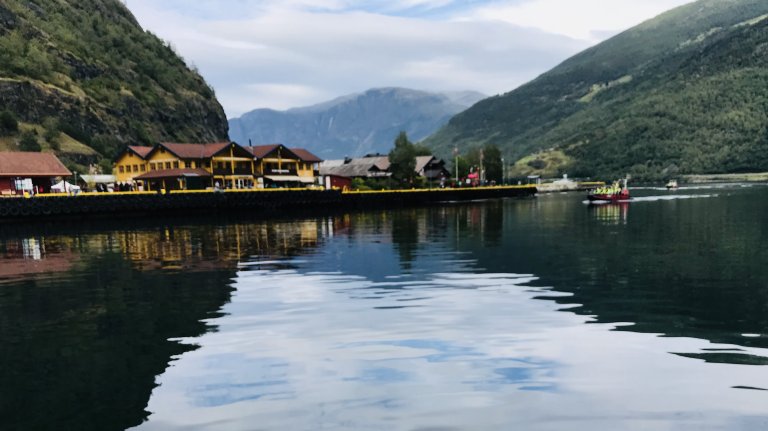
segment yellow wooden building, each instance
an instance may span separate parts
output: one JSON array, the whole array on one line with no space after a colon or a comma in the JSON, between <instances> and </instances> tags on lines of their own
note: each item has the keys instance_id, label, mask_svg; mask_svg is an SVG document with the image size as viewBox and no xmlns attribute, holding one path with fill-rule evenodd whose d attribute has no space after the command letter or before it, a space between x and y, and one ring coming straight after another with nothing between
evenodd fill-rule
<instances>
[{"instance_id":1,"label":"yellow wooden building","mask_svg":"<svg viewBox=\"0 0 768 431\"><path fill-rule=\"evenodd\" d=\"M118 183L134 183L134 178L147 172L147 167L146 158L150 151L152 151L153 147L139 146L128 146L118 158L115 163L113 172Z\"/></svg>"},{"instance_id":2,"label":"yellow wooden building","mask_svg":"<svg viewBox=\"0 0 768 431\"><path fill-rule=\"evenodd\" d=\"M251 147L247 147L255 159L255 176L260 187L270 188L275 187L305 187L316 183L319 169L319 164L322 160L305 149L290 149L280 144L273 144Z\"/></svg>"},{"instance_id":3,"label":"yellow wooden building","mask_svg":"<svg viewBox=\"0 0 768 431\"><path fill-rule=\"evenodd\" d=\"M114 170L118 182L140 184L145 191L163 189L168 190L209 188L236 189L270 187L305 187L316 183L321 159L304 149L290 149L280 144L244 147L232 142L201 144L161 143L151 147L130 146L118 157Z\"/></svg>"}]
</instances>

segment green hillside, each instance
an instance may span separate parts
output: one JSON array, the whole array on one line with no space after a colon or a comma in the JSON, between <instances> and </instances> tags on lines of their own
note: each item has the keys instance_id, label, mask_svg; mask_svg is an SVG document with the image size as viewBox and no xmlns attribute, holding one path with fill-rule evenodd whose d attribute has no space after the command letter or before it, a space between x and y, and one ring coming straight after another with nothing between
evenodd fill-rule
<instances>
[{"instance_id":1,"label":"green hillside","mask_svg":"<svg viewBox=\"0 0 768 431\"><path fill-rule=\"evenodd\" d=\"M650 180L690 173L720 173L768 170L768 54L768 3L763 0L701 0L661 15L575 56L531 82L507 94L484 100L454 118L424 143L445 156L457 145L460 149L491 143L499 146L510 160L518 160L513 173L518 175L534 173L555 175L566 172L574 176L611 177L630 174L637 178Z\"/></svg>"},{"instance_id":2,"label":"green hillside","mask_svg":"<svg viewBox=\"0 0 768 431\"><path fill-rule=\"evenodd\" d=\"M162 140L197 142L226 139L228 128L225 115L212 90L196 71L191 71L170 45L140 27L128 9L119 0L4 0L0 5L0 112L10 113L18 123L18 127L0 127L0 149L16 149L25 132L35 136L43 150L53 149L71 166L80 167L92 163L100 163L106 167L119 149L126 144L147 144Z\"/></svg>"}]
</instances>

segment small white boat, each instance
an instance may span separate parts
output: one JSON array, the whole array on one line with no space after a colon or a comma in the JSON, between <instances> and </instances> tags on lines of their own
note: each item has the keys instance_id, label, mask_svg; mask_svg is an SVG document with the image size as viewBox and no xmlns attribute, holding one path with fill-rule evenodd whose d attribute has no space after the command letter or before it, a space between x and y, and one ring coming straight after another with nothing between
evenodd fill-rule
<instances>
[{"instance_id":1,"label":"small white boat","mask_svg":"<svg viewBox=\"0 0 768 431\"><path fill-rule=\"evenodd\" d=\"M678 188L678 184L676 180L675 181L674 179L667 182L666 187L668 189L676 189Z\"/></svg>"}]
</instances>

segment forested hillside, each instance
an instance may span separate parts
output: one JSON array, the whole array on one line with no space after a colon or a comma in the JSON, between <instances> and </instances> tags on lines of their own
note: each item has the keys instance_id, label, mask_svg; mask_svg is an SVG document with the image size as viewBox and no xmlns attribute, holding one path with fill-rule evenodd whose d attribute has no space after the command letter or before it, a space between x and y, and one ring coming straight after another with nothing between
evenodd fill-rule
<instances>
[{"instance_id":1,"label":"forested hillside","mask_svg":"<svg viewBox=\"0 0 768 431\"><path fill-rule=\"evenodd\" d=\"M701 0L662 15L575 56L546 74L510 93L482 101L452 119L449 124L425 143L445 155L456 146L463 148L489 143L499 145L509 160L519 160L512 172L518 175L537 173L555 175L566 172L578 176L612 177L630 174L637 178L652 180L687 173L720 173L768 170L768 38L768 2L761 0Z\"/></svg>"},{"instance_id":2,"label":"forested hillside","mask_svg":"<svg viewBox=\"0 0 768 431\"><path fill-rule=\"evenodd\" d=\"M0 149L18 149L19 145L56 151L68 165L83 169L84 165L99 162L106 168L117 151L126 144L148 144L163 140L198 142L227 138L226 117L212 90L196 71L191 71L170 45L140 27L128 9L119 0L4 0L0 5L0 132Z\"/></svg>"}]
</instances>

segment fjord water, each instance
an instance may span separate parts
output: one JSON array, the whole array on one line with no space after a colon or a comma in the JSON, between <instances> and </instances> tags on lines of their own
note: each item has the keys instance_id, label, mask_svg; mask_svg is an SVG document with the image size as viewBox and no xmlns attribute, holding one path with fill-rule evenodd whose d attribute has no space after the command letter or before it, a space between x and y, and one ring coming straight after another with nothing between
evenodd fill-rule
<instances>
[{"instance_id":1,"label":"fjord water","mask_svg":"<svg viewBox=\"0 0 768 431\"><path fill-rule=\"evenodd\" d=\"M185 430L611 430L752 430L768 428L768 222L768 187L730 185L676 190L634 189L631 204L589 206L579 194L542 195L534 199L493 201L435 207L280 220L236 219L142 221L116 224L4 226L0 238L0 418L2 429Z\"/></svg>"}]
</instances>

